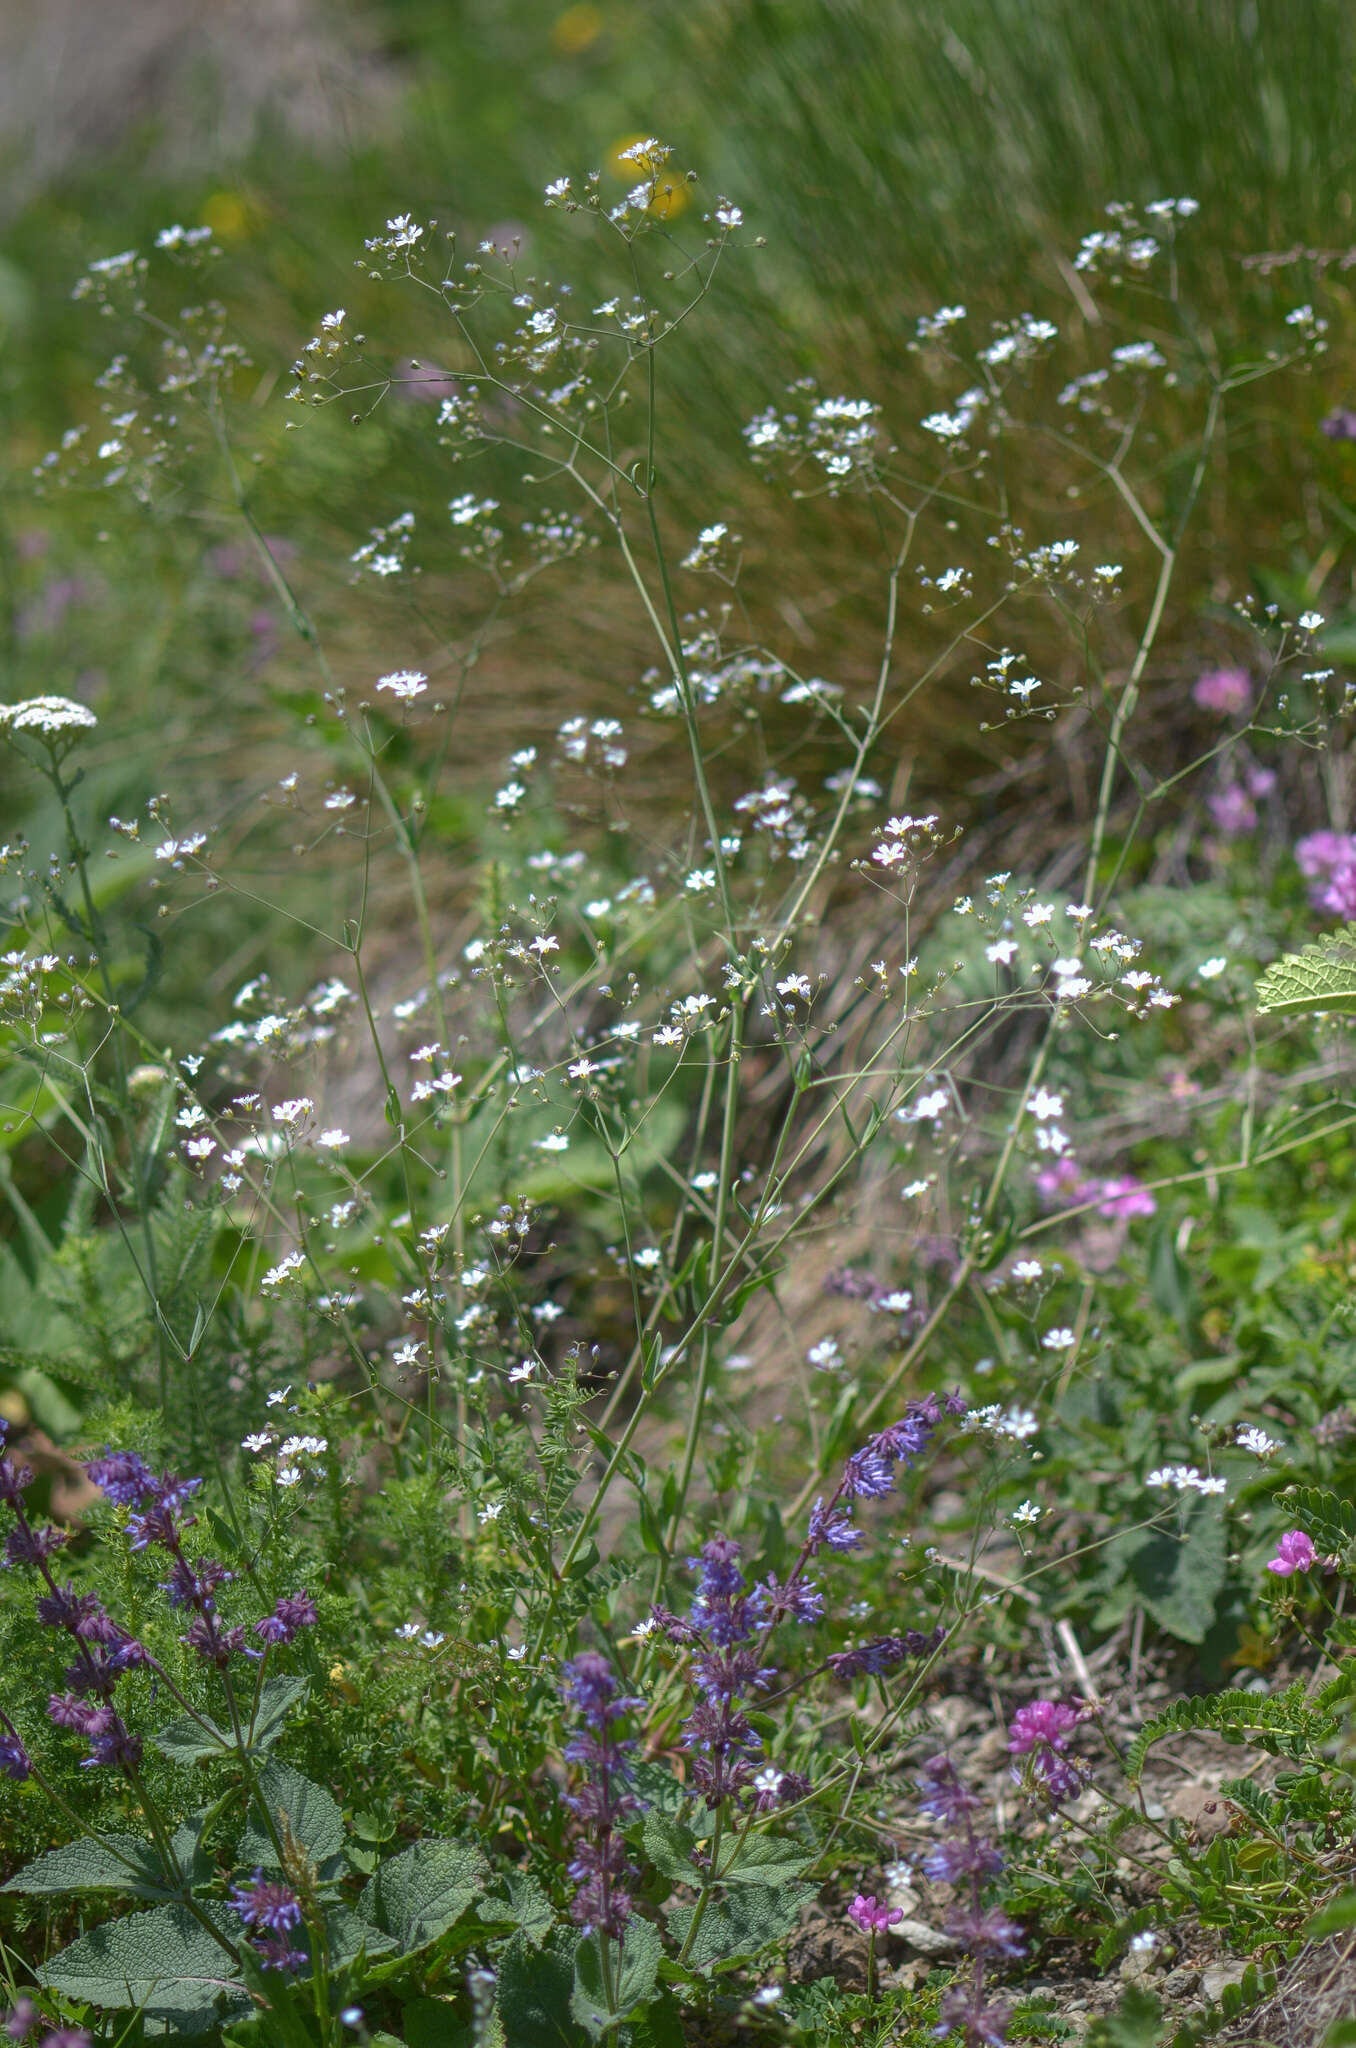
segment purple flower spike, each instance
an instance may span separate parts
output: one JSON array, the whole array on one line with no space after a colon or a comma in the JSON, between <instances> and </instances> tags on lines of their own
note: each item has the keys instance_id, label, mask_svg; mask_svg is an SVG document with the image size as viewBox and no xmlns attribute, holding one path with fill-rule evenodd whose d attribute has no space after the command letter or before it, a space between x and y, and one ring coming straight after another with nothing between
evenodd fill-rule
<instances>
[{"instance_id":1,"label":"purple flower spike","mask_svg":"<svg viewBox=\"0 0 1356 2048\"><path fill-rule=\"evenodd\" d=\"M264 1879L262 1869L256 1869L250 1883L236 1886L228 1895L228 1902L249 1928L266 1930L274 1934L283 1935L300 1925L302 1913L297 1894L282 1882Z\"/></svg>"},{"instance_id":2,"label":"purple flower spike","mask_svg":"<svg viewBox=\"0 0 1356 2048\"><path fill-rule=\"evenodd\" d=\"M31 1763L23 1744L16 1733L0 1731L0 1771L15 1782L21 1782L28 1778L31 1772Z\"/></svg>"},{"instance_id":3,"label":"purple flower spike","mask_svg":"<svg viewBox=\"0 0 1356 2048\"><path fill-rule=\"evenodd\" d=\"M1267 1563L1266 1569L1278 1577L1286 1577L1311 1570L1317 1560L1317 1553L1311 1538L1298 1529L1285 1532L1278 1540L1276 1556Z\"/></svg>"},{"instance_id":4,"label":"purple flower spike","mask_svg":"<svg viewBox=\"0 0 1356 2048\"><path fill-rule=\"evenodd\" d=\"M86 1473L92 1484L100 1488L115 1505L123 1507L137 1507L150 1495L155 1483L153 1473L137 1453L107 1449L100 1457L86 1463Z\"/></svg>"},{"instance_id":5,"label":"purple flower spike","mask_svg":"<svg viewBox=\"0 0 1356 2048\"><path fill-rule=\"evenodd\" d=\"M273 1614L262 1619L255 1624L255 1632L270 1644L291 1642L301 1627L314 1625L318 1619L318 1611L309 1594L303 1589L299 1594L278 1598Z\"/></svg>"},{"instance_id":6,"label":"purple flower spike","mask_svg":"<svg viewBox=\"0 0 1356 2048\"><path fill-rule=\"evenodd\" d=\"M1078 1766L1064 1755L1069 1735L1085 1716L1077 1709L1062 1702L1040 1699L1019 1708L1010 1725L1008 1748L1013 1757L1028 1757L1027 1782L1039 1789L1052 1807L1058 1807L1081 1792L1085 1778ZM1015 1768L1013 1773L1020 1781L1023 1773Z\"/></svg>"}]
</instances>

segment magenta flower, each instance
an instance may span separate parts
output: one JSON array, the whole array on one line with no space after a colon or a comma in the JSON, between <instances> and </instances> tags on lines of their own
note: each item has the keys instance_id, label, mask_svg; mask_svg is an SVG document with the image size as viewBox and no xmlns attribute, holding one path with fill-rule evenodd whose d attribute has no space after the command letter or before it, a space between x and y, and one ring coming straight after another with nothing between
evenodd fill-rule
<instances>
[{"instance_id":1,"label":"magenta flower","mask_svg":"<svg viewBox=\"0 0 1356 2048\"><path fill-rule=\"evenodd\" d=\"M1131 1175L1106 1179L1101 1183L1099 1213L1107 1217L1129 1218L1152 1215L1157 1212L1154 1196Z\"/></svg>"},{"instance_id":2,"label":"magenta flower","mask_svg":"<svg viewBox=\"0 0 1356 2048\"><path fill-rule=\"evenodd\" d=\"M872 1934L880 1933L903 1920L904 1914L902 1908L890 1908L878 1902L875 1895L857 1894L847 1909L847 1917L862 1930Z\"/></svg>"},{"instance_id":3,"label":"magenta flower","mask_svg":"<svg viewBox=\"0 0 1356 2048\"><path fill-rule=\"evenodd\" d=\"M1204 672L1192 688L1192 698L1199 707L1223 715L1230 715L1247 709L1252 699L1251 679L1245 670L1234 668L1221 668Z\"/></svg>"},{"instance_id":4,"label":"magenta flower","mask_svg":"<svg viewBox=\"0 0 1356 2048\"><path fill-rule=\"evenodd\" d=\"M1243 784L1228 784L1223 790L1207 798L1207 805L1216 828L1227 837L1237 837L1253 830L1257 824L1257 812L1252 799Z\"/></svg>"},{"instance_id":5,"label":"magenta flower","mask_svg":"<svg viewBox=\"0 0 1356 2048\"><path fill-rule=\"evenodd\" d=\"M1310 1571L1317 1559L1317 1553L1311 1538L1301 1530L1289 1530L1278 1539L1276 1556L1267 1563L1267 1570L1280 1577L1288 1577L1296 1573Z\"/></svg>"}]
</instances>

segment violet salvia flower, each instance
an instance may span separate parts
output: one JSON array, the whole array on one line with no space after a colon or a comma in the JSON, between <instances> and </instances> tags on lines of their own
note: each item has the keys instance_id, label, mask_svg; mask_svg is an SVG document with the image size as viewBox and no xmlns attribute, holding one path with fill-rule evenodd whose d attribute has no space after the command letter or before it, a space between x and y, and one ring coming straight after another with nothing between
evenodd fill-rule
<instances>
[{"instance_id":1,"label":"violet salvia flower","mask_svg":"<svg viewBox=\"0 0 1356 2048\"><path fill-rule=\"evenodd\" d=\"M109 1448L98 1458L86 1462L85 1469L90 1482L100 1488L114 1504L123 1507L137 1507L152 1493L155 1483L154 1474L137 1453L126 1451L115 1451Z\"/></svg>"},{"instance_id":2,"label":"violet salvia flower","mask_svg":"<svg viewBox=\"0 0 1356 2048\"><path fill-rule=\"evenodd\" d=\"M33 2000L25 1995L19 1998L0 2026L5 2035L12 2040L24 2041L41 2021L38 2009ZM83 2028L62 2028L47 2031L36 2044L36 2048L92 2048L92 2038Z\"/></svg>"},{"instance_id":3,"label":"violet salvia flower","mask_svg":"<svg viewBox=\"0 0 1356 2048\"><path fill-rule=\"evenodd\" d=\"M254 1936L250 1946L264 1969L296 1973L306 1968L310 1959L305 1951L293 1947L288 1937L302 1922L302 1909L297 1894L283 1882L265 1878L261 1869L256 1869L248 1884L237 1884L228 1895L228 1901Z\"/></svg>"},{"instance_id":4,"label":"violet salvia flower","mask_svg":"<svg viewBox=\"0 0 1356 2048\"><path fill-rule=\"evenodd\" d=\"M628 1757L634 1744L615 1735L615 1723L644 1704L640 1698L623 1695L620 1683L605 1657L587 1650L562 1667L562 1695L582 1724L564 1749L565 1760L580 1767L582 1776L565 1799L575 1819L574 1855L567 1872L578 1888L571 1906L571 1917L583 1928L621 1941L634 1908L632 1885L638 1871L628 1860L620 1829L640 1811L640 1803L630 1788Z\"/></svg>"},{"instance_id":5,"label":"violet salvia flower","mask_svg":"<svg viewBox=\"0 0 1356 2048\"><path fill-rule=\"evenodd\" d=\"M1267 1562L1266 1569L1278 1577L1285 1577L1310 1570L1317 1561L1317 1552L1312 1540L1305 1532L1295 1529L1284 1533L1278 1540L1276 1556Z\"/></svg>"},{"instance_id":6,"label":"violet salvia flower","mask_svg":"<svg viewBox=\"0 0 1356 2048\"><path fill-rule=\"evenodd\" d=\"M944 1404L931 1395L909 1402L903 1416L876 1434L848 1458L837 1488L828 1501L816 1500L810 1514L806 1556L812 1556L823 1547L845 1551L854 1548L861 1539L845 1504L857 1498L878 1498L894 1489L893 1468L900 1463L911 1467L927 1452L944 1413L959 1413L950 1399Z\"/></svg>"},{"instance_id":7,"label":"violet salvia flower","mask_svg":"<svg viewBox=\"0 0 1356 2048\"><path fill-rule=\"evenodd\" d=\"M273 1614L255 1623L255 1632L270 1644L291 1642L300 1628L313 1625L318 1621L318 1609L305 1589L294 1595L281 1597L277 1600Z\"/></svg>"},{"instance_id":8,"label":"violet salvia flower","mask_svg":"<svg viewBox=\"0 0 1356 2048\"><path fill-rule=\"evenodd\" d=\"M0 1729L0 1772L16 1782L23 1782L31 1774L31 1763L23 1743L16 1732L11 1728Z\"/></svg>"},{"instance_id":9,"label":"violet salvia flower","mask_svg":"<svg viewBox=\"0 0 1356 2048\"><path fill-rule=\"evenodd\" d=\"M1008 1751L1015 1757L1028 1758L1025 1771L1014 1766L1014 1776L1039 1789L1053 1808L1078 1795L1085 1780L1079 1767L1065 1755L1069 1735L1085 1716L1080 1710L1062 1702L1039 1699L1017 1709L1009 1728Z\"/></svg>"},{"instance_id":10,"label":"violet salvia flower","mask_svg":"<svg viewBox=\"0 0 1356 2048\"><path fill-rule=\"evenodd\" d=\"M948 1838L934 1849L927 1860L929 1875L968 1886L968 1899L951 1912L946 1929L972 1957L968 1973L948 1990L941 2003L939 2034L958 2034L965 2048L1003 2048L1011 2015L1010 2005L987 1996L987 1972L991 1963L1023 1954L1021 1930L997 1908L983 1906L982 1883L1001 1872L1003 1859L995 1844L975 1824L983 1802L963 1781L949 1757L940 1753L926 1762L917 1781L921 1809L949 1830Z\"/></svg>"},{"instance_id":11,"label":"violet salvia flower","mask_svg":"<svg viewBox=\"0 0 1356 2048\"><path fill-rule=\"evenodd\" d=\"M775 1674L749 1639L770 1624L771 1595L766 1587L749 1588L739 1565L740 1545L721 1534L711 1539L690 1563L701 1575L690 1618L693 1675L703 1695L683 1724L682 1745L693 1753L693 1783L713 1812L726 1798L742 1798L763 1755L763 1745L740 1702L746 1695L764 1689ZM790 1586L776 1589L783 1607L790 1598Z\"/></svg>"},{"instance_id":12,"label":"violet salvia flower","mask_svg":"<svg viewBox=\"0 0 1356 2048\"><path fill-rule=\"evenodd\" d=\"M929 1633L910 1629L901 1635L880 1637L851 1650L831 1654L826 1660L829 1668L842 1678L880 1674L911 1658L931 1655L946 1638L947 1630L940 1625Z\"/></svg>"},{"instance_id":13,"label":"violet salvia flower","mask_svg":"<svg viewBox=\"0 0 1356 2048\"><path fill-rule=\"evenodd\" d=\"M256 1869L249 1883L235 1886L228 1895L228 1902L249 1928L283 1934L299 1926L302 1918L302 1909L297 1894L282 1882L264 1879L262 1869Z\"/></svg>"}]
</instances>

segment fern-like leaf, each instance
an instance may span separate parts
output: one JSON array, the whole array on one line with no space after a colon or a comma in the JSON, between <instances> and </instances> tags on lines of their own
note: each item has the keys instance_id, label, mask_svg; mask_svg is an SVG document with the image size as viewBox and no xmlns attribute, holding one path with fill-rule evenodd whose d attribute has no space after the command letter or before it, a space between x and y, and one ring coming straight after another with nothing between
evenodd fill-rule
<instances>
[{"instance_id":1,"label":"fern-like leaf","mask_svg":"<svg viewBox=\"0 0 1356 2048\"><path fill-rule=\"evenodd\" d=\"M1296 1487L1287 1489L1282 1497L1294 1513L1295 1520L1312 1539L1319 1551L1325 1555L1342 1555L1356 1543L1356 1504L1330 1491L1315 1488Z\"/></svg>"},{"instance_id":2,"label":"fern-like leaf","mask_svg":"<svg viewBox=\"0 0 1356 2048\"><path fill-rule=\"evenodd\" d=\"M1132 1784L1140 1778L1147 1752L1156 1742L1184 1732L1213 1732L1229 1743L1254 1746L1273 1754L1301 1760L1313 1757L1335 1728L1333 1716L1316 1709L1305 1697L1303 1681L1298 1681L1274 1698L1261 1698L1234 1690L1179 1700L1142 1730L1126 1753L1125 1770Z\"/></svg>"},{"instance_id":3,"label":"fern-like leaf","mask_svg":"<svg viewBox=\"0 0 1356 2048\"><path fill-rule=\"evenodd\" d=\"M1329 934L1297 953L1286 954L1268 968L1257 983L1256 994L1260 1012L1279 1015L1302 1015L1323 1012L1356 1012L1356 926L1347 925L1340 931Z\"/></svg>"}]
</instances>

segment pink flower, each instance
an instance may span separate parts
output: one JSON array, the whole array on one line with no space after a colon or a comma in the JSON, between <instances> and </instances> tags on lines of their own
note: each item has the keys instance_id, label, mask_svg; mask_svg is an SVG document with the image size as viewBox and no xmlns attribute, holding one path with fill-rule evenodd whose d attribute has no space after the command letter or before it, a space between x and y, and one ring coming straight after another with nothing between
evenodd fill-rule
<instances>
[{"instance_id":1,"label":"pink flower","mask_svg":"<svg viewBox=\"0 0 1356 2048\"><path fill-rule=\"evenodd\" d=\"M848 1918L861 1929L873 1934L881 1932L903 1920L905 1916L902 1908L889 1909L883 1904L878 1903L875 1895L865 1895L857 1894L847 1910Z\"/></svg>"},{"instance_id":2,"label":"pink flower","mask_svg":"<svg viewBox=\"0 0 1356 2048\"><path fill-rule=\"evenodd\" d=\"M1301 872L1307 879L1326 878L1340 864L1356 856L1356 841L1349 835L1329 830L1324 830L1304 836L1295 844L1294 855Z\"/></svg>"},{"instance_id":3,"label":"pink flower","mask_svg":"<svg viewBox=\"0 0 1356 2048\"><path fill-rule=\"evenodd\" d=\"M1229 784L1221 791L1208 797L1206 801L1216 828L1227 837L1236 837L1254 829L1258 821L1255 805L1242 784Z\"/></svg>"},{"instance_id":4,"label":"pink flower","mask_svg":"<svg viewBox=\"0 0 1356 2048\"><path fill-rule=\"evenodd\" d=\"M1251 679L1245 670L1234 668L1223 668L1208 671L1201 675L1192 690L1193 701L1201 708L1224 715L1236 713L1247 709L1252 699Z\"/></svg>"},{"instance_id":5,"label":"pink flower","mask_svg":"<svg viewBox=\"0 0 1356 2048\"><path fill-rule=\"evenodd\" d=\"M1335 863L1326 883L1315 891L1316 907L1349 922L1356 918L1356 855L1349 855Z\"/></svg>"},{"instance_id":6,"label":"pink flower","mask_svg":"<svg viewBox=\"0 0 1356 2048\"><path fill-rule=\"evenodd\" d=\"M1267 1563L1267 1569L1279 1577L1286 1577L1310 1570L1316 1562L1317 1554L1314 1544L1307 1534L1299 1530L1289 1530L1278 1539L1277 1555Z\"/></svg>"},{"instance_id":7,"label":"pink flower","mask_svg":"<svg viewBox=\"0 0 1356 2048\"><path fill-rule=\"evenodd\" d=\"M1012 1755L1026 1755L1039 1745L1046 1745L1056 1750L1064 1750L1069 1732L1079 1723L1080 1717L1078 1710L1064 1703L1039 1698L1016 1710L1010 1725L1008 1748Z\"/></svg>"},{"instance_id":8,"label":"pink flower","mask_svg":"<svg viewBox=\"0 0 1356 2048\"><path fill-rule=\"evenodd\" d=\"M1126 1218L1156 1214L1156 1203L1151 1193L1132 1176L1121 1176L1102 1181L1100 1189L1099 1213L1104 1216Z\"/></svg>"}]
</instances>

